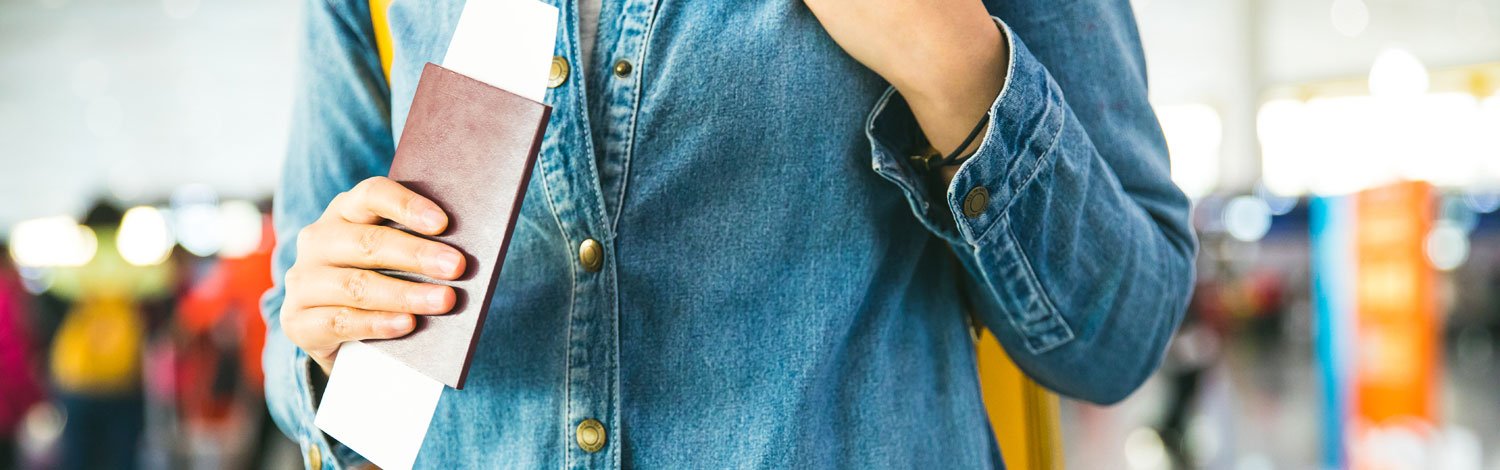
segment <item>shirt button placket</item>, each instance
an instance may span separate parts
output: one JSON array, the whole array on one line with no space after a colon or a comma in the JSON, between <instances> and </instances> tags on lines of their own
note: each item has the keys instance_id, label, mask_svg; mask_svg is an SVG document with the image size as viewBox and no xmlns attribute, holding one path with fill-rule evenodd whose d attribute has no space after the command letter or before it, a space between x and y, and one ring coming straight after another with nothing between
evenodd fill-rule
<instances>
[{"instance_id":1,"label":"shirt button placket","mask_svg":"<svg viewBox=\"0 0 1500 470\"><path fill-rule=\"evenodd\" d=\"M619 304L615 277L619 254L611 236L629 169L643 71L644 45L656 7L656 0L626 0L616 8L606 8L602 22L596 48L610 58L608 69L603 69L597 96L588 96L603 105L596 109L593 141L598 145L598 185L605 207L598 231L582 234L576 247L581 286L575 307L574 341L571 345L569 431L576 444L570 453L570 467L619 468L621 452L611 450L621 435L619 384Z\"/></svg>"}]
</instances>

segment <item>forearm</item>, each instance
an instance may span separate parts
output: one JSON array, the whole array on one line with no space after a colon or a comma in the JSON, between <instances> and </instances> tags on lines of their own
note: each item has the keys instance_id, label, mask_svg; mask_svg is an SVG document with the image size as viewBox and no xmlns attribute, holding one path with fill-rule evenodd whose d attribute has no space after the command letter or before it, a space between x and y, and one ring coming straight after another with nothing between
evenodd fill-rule
<instances>
[{"instance_id":1,"label":"forearm","mask_svg":"<svg viewBox=\"0 0 1500 470\"><path fill-rule=\"evenodd\" d=\"M948 54L934 55L931 63L916 68L924 72L909 79L893 84L906 100L920 129L933 149L944 155L956 152L961 156L969 155L978 148L983 139L975 139L962 149L957 148L983 119L986 123L979 136L985 135L988 123L984 117L1006 83L1010 58L1008 39L1002 30L987 16L982 18L984 26L972 29L966 36L972 36L964 44L951 47ZM940 168L941 181L946 188L958 168L958 164Z\"/></svg>"}]
</instances>

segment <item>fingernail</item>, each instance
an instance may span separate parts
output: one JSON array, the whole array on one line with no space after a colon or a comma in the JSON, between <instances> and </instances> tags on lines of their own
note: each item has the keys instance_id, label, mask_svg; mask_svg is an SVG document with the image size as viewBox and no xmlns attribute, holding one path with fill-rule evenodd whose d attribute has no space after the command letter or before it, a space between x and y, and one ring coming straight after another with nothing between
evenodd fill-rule
<instances>
[{"instance_id":1,"label":"fingernail","mask_svg":"<svg viewBox=\"0 0 1500 470\"><path fill-rule=\"evenodd\" d=\"M424 224L430 230L437 230L442 227L444 216L441 211L434 209L429 209L424 211L421 217Z\"/></svg>"},{"instance_id":2,"label":"fingernail","mask_svg":"<svg viewBox=\"0 0 1500 470\"><path fill-rule=\"evenodd\" d=\"M435 309L440 309L444 306L446 294L445 289L439 288L434 288L429 290L426 296L426 299L429 306Z\"/></svg>"},{"instance_id":3,"label":"fingernail","mask_svg":"<svg viewBox=\"0 0 1500 470\"><path fill-rule=\"evenodd\" d=\"M403 333L409 330L413 327L413 318L408 315L401 315L387 319L387 326L393 331L397 333Z\"/></svg>"},{"instance_id":4,"label":"fingernail","mask_svg":"<svg viewBox=\"0 0 1500 470\"><path fill-rule=\"evenodd\" d=\"M421 311L424 306L430 304L429 298L433 295L429 292L425 292L421 289L413 289L407 293L407 303L410 309L417 310L412 313L426 313Z\"/></svg>"},{"instance_id":5,"label":"fingernail","mask_svg":"<svg viewBox=\"0 0 1500 470\"><path fill-rule=\"evenodd\" d=\"M456 274L457 269L461 259L458 253L452 251L444 250L436 256L436 263L440 273L447 274Z\"/></svg>"},{"instance_id":6,"label":"fingernail","mask_svg":"<svg viewBox=\"0 0 1500 470\"><path fill-rule=\"evenodd\" d=\"M423 269L429 274L440 276L454 274L458 267L460 260L460 255L454 251L446 248L430 248L423 251L429 252L419 256L423 265Z\"/></svg>"}]
</instances>

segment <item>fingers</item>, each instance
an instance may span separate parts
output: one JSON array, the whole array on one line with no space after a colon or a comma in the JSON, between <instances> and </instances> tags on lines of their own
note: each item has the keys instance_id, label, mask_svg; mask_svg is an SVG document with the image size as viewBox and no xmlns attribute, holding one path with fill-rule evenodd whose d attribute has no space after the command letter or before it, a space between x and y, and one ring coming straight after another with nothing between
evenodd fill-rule
<instances>
[{"instance_id":1,"label":"fingers","mask_svg":"<svg viewBox=\"0 0 1500 470\"><path fill-rule=\"evenodd\" d=\"M425 314L441 314L451 310L456 300L456 293L448 286L412 282L389 277L376 272L363 269L330 267L326 266L295 267L287 272L288 299L295 296L300 307L350 307L367 310Z\"/></svg>"},{"instance_id":2,"label":"fingers","mask_svg":"<svg viewBox=\"0 0 1500 470\"><path fill-rule=\"evenodd\" d=\"M295 332L299 337L292 339L299 344L316 345L327 345L330 355L338 344L348 341L371 339L384 339L401 337L411 332L415 326L414 318L409 314L397 312L376 311L345 307L316 307L299 311L296 315L286 318L284 328L289 333Z\"/></svg>"},{"instance_id":3,"label":"fingers","mask_svg":"<svg viewBox=\"0 0 1500 470\"><path fill-rule=\"evenodd\" d=\"M286 294L281 322L288 339L307 351L327 372L340 343L352 340L395 338L410 333L416 325L412 314L439 314L451 311L456 301L456 292L448 286L412 282L385 276L370 269L386 269L423 274L436 279L455 279L463 273L466 262L459 251L442 243L377 224L387 219L423 234L438 235L446 229L448 217L434 202L385 177L372 177L334 198L320 219L306 228L297 236L298 260L285 274Z\"/></svg>"},{"instance_id":4,"label":"fingers","mask_svg":"<svg viewBox=\"0 0 1500 470\"><path fill-rule=\"evenodd\" d=\"M387 226L334 222L324 222L308 226L299 236L299 251L314 259L315 264L370 269L389 269L422 274L435 278L448 280L455 279L463 273L465 266L465 259L457 250L443 243L429 240Z\"/></svg>"},{"instance_id":5,"label":"fingers","mask_svg":"<svg viewBox=\"0 0 1500 470\"><path fill-rule=\"evenodd\" d=\"M326 213L334 214L346 221L357 224L374 224L383 219L395 222L424 234L435 235L442 233L448 222L446 214L432 201L385 177L372 177L363 181L350 190L335 197Z\"/></svg>"}]
</instances>

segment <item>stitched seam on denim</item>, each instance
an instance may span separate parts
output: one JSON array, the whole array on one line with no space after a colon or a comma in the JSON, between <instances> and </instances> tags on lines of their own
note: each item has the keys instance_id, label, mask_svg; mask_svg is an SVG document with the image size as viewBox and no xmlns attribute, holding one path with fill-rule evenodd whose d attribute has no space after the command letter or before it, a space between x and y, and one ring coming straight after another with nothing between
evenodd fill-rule
<instances>
[{"instance_id":1,"label":"stitched seam on denim","mask_svg":"<svg viewBox=\"0 0 1500 470\"><path fill-rule=\"evenodd\" d=\"M630 126L626 136L625 155L619 179L620 187L612 220L606 220L612 241L617 233L629 185L639 119L641 98L646 84L644 73L649 56L651 36L654 31L659 9L659 1L652 0L650 6L651 11L645 26L645 32L640 41L640 57L637 61L637 72L631 77L635 80ZM611 421L609 427L615 428L616 444L609 446L610 458L615 466L619 467L623 458L620 450L623 445L619 402L620 398L620 332L621 312L617 282L617 259L609 265L609 283L605 286L613 305L611 326L613 347L609 362L610 366L606 371L610 378L612 395L606 404ZM613 249L606 249L607 258L614 257ZM610 243L611 248L617 244Z\"/></svg>"},{"instance_id":2,"label":"stitched seam on denim","mask_svg":"<svg viewBox=\"0 0 1500 470\"><path fill-rule=\"evenodd\" d=\"M634 146L640 109L640 103L645 84L644 75L650 50L650 43L659 10L659 1L653 0L651 4L651 14L647 21L645 34L641 41L641 56L638 60L637 71L635 75L636 83L632 105L630 128L627 134L627 140L620 178L620 188L616 203L616 209L611 222L611 233L618 231L618 224L621 217L629 183L635 146Z\"/></svg>"},{"instance_id":3,"label":"stitched seam on denim","mask_svg":"<svg viewBox=\"0 0 1500 470\"><path fill-rule=\"evenodd\" d=\"M1026 339L1026 348L1031 351L1032 347L1028 332L1021 323L1023 313L1019 311L1025 306L1016 306L1016 300L1002 282L1005 279L1012 278L1007 261L1008 255L1004 252L997 254L995 266L985 263L979 253L980 248L976 246L971 249L977 261L976 265L984 276L984 283L1003 310L1001 314L1010 325ZM1011 247L1000 247L999 250L1009 250ZM991 273L997 268L1002 271L998 273ZM1006 291L1003 295L998 289Z\"/></svg>"},{"instance_id":4,"label":"stitched seam on denim","mask_svg":"<svg viewBox=\"0 0 1500 470\"><path fill-rule=\"evenodd\" d=\"M992 21L999 27L1006 37L1009 56L1007 62L1006 78L1000 91L987 112L992 127L996 110L1004 101L1011 89L1011 85L1014 80L1016 49L1014 35L1006 25L997 17L991 16ZM947 193L951 193L952 182L957 180L959 174L964 172L971 162L978 159L970 158L962 162L950 183ZM987 144L991 144L990 132L986 132L987 135L980 139L980 144L975 150L974 155L982 154Z\"/></svg>"},{"instance_id":5,"label":"stitched seam on denim","mask_svg":"<svg viewBox=\"0 0 1500 470\"><path fill-rule=\"evenodd\" d=\"M883 154L878 149L877 144L879 140L875 134L875 123L877 119L886 109L892 96L894 95L895 91L894 87L888 87L887 89L877 101L875 107L867 117L865 122L864 131L867 138L870 142L872 153L872 160L879 165L874 168L878 172L884 167L883 163L878 157Z\"/></svg>"},{"instance_id":6,"label":"stitched seam on denim","mask_svg":"<svg viewBox=\"0 0 1500 470\"><path fill-rule=\"evenodd\" d=\"M1002 30L1006 37L1009 56L1007 62L1006 78L999 93L987 112L992 127L995 113L1008 96L1015 74L1015 58L1016 52L1014 35L1005 24L996 17L991 16L992 21ZM986 136L980 140L980 144L975 150L974 155L982 154L987 144L991 144L990 132L986 132ZM969 158L962 162L950 183L949 192L951 193L951 182L958 180L958 174L963 172L975 158Z\"/></svg>"},{"instance_id":7,"label":"stitched seam on denim","mask_svg":"<svg viewBox=\"0 0 1500 470\"><path fill-rule=\"evenodd\" d=\"M602 189L598 189L600 178L597 169L597 163L594 152L592 132L588 122L588 108L583 96L586 92L580 91L569 93L577 108L583 111L577 114L581 124L579 132L585 136L585 148L588 152L583 167L588 173L587 184L582 185L583 192L592 194L594 200L592 204L582 204L589 220L584 224L585 228L592 224L588 223L601 217L596 211L606 211L606 205L603 200ZM604 220L602 225L606 233L594 235L600 239L613 240L613 235L608 220ZM568 86L578 89L577 80L572 80ZM569 44L577 47L570 39ZM556 146L560 150L561 142Z\"/></svg>"},{"instance_id":8,"label":"stitched seam on denim","mask_svg":"<svg viewBox=\"0 0 1500 470\"><path fill-rule=\"evenodd\" d=\"M588 156L589 167L592 172L595 152L594 138L590 121L588 102L586 94L586 74L580 67L576 74L580 77L570 82L565 81L567 88L561 90L573 89L569 96L581 112L576 113L580 128L579 132L583 137L584 150ZM581 46L575 41L578 28L576 14L568 15L568 11L564 11L559 15L564 18L570 18L568 34L563 35L566 47L570 51L577 57L582 57ZM570 12L576 2L568 1L563 1L560 8L568 8ZM560 117L558 112L551 115L564 121L567 117ZM553 146L560 151L561 144ZM562 228L560 220L558 228Z\"/></svg>"},{"instance_id":9,"label":"stitched seam on denim","mask_svg":"<svg viewBox=\"0 0 1500 470\"><path fill-rule=\"evenodd\" d=\"M572 261L575 244L557 209L553 207L552 213L558 225L559 233L564 240L564 266L568 267L570 282L567 323L564 347L564 376L563 380L564 396L561 406L561 425L557 431L560 435L560 444L563 450L562 468L571 467L573 455L568 445L568 430L571 424L573 367L572 358L574 323L577 312L577 292L579 285L577 269ZM580 86L579 81L586 80L586 75L579 72L585 77L569 82L568 87L576 91L569 94L578 110L577 116L586 153L585 166L592 178L583 189L588 192L588 186L597 186L599 180L595 167L596 163L594 145L586 97L586 84ZM581 56L581 51L572 34L567 34L568 47L577 57ZM559 139L554 140L554 153L565 160L568 156L560 154L562 145ZM564 17L574 19L569 23L574 33L577 29L576 14L570 15L564 13ZM548 192L549 207L552 201L550 185L546 183L547 178L543 178L544 190ZM590 204L582 204L582 208L573 208L588 213ZM563 164L560 173L566 179L569 172ZM602 195L595 192L598 204L603 206ZM586 232L589 223L585 222L582 226ZM575 2L567 2L570 8Z\"/></svg>"},{"instance_id":10,"label":"stitched seam on denim","mask_svg":"<svg viewBox=\"0 0 1500 470\"><path fill-rule=\"evenodd\" d=\"M1053 154L1065 126L1066 119L1062 118L1063 124L1058 125L1047 147L1035 160L1036 163L1022 182L1011 188L1007 188L1008 196L997 212L996 220L990 223L982 233L975 237L976 241L981 242L989 238L990 234L998 225L999 220L1003 217L1008 217L1008 213L1020 196L1021 192L1027 188L1037 177L1046 165ZM1046 118L1056 113L1056 106L1048 106ZM1022 163L1016 163L1013 168L1018 167Z\"/></svg>"},{"instance_id":11,"label":"stitched seam on denim","mask_svg":"<svg viewBox=\"0 0 1500 470\"><path fill-rule=\"evenodd\" d=\"M1057 111L1050 105L1046 104L1047 100L1043 98L1041 108L1040 115L1036 117L1035 124L1031 126L1032 131L1022 143L1022 147L1017 151L1018 157L1010 161L1003 174L1004 176L1002 184L1009 190L1013 189L1015 185L1012 181L1021 178L1016 175L1024 172L1028 174L1035 169L1037 162L1051 147L1051 142L1043 143L1043 130L1050 126L1052 115ZM1009 197L1000 205L1008 205L1008 201L1014 197ZM1028 155L1036 155L1036 158L1022 158Z\"/></svg>"},{"instance_id":12,"label":"stitched seam on denim","mask_svg":"<svg viewBox=\"0 0 1500 470\"><path fill-rule=\"evenodd\" d=\"M1015 65L1016 47L1015 34L1006 24L997 17L991 16L992 20L1006 37L1008 58L1007 65L1007 78L1002 86L1002 90L998 96L1003 98L1010 87L1011 79L1014 75Z\"/></svg>"},{"instance_id":13,"label":"stitched seam on denim","mask_svg":"<svg viewBox=\"0 0 1500 470\"><path fill-rule=\"evenodd\" d=\"M1024 180L1014 187L1010 189L1011 197L1006 202L1004 209L1008 211L1019 197L1022 191L1026 189L1037 177L1050 161L1050 157L1054 155L1060 136L1066 128L1066 118L1065 113L1059 113L1061 122L1057 125L1057 129L1053 134L1051 141L1047 146L1047 150L1043 151L1036 159L1036 164ZM1049 106L1049 108L1065 106L1064 104Z\"/></svg>"},{"instance_id":14,"label":"stitched seam on denim","mask_svg":"<svg viewBox=\"0 0 1500 470\"><path fill-rule=\"evenodd\" d=\"M1028 349L1035 354L1044 353L1070 341L1075 337L1069 325L1057 309L1051 295L1037 277L1031 261L1015 236L1007 215L1004 234L1007 238L1008 245L1014 249L1014 253L1019 259L1021 265L1025 270L1024 276L1028 287L1036 291L1035 296L1039 298L1041 305L1045 310L1045 318L1040 319L1040 323L1056 323L1045 330L1037 332L1034 336L1031 332L1026 331L1028 338ZM1059 338L1050 341L1041 339L1043 335L1054 331L1058 330ZM1035 348L1031 345L1033 339L1047 343Z\"/></svg>"},{"instance_id":15,"label":"stitched seam on denim","mask_svg":"<svg viewBox=\"0 0 1500 470\"><path fill-rule=\"evenodd\" d=\"M992 283L1001 285L1007 293L1012 295L997 298L1006 306L1007 311L1003 312L1007 320L1022 336L1028 351L1037 354L1050 350L1053 346L1048 345L1042 338L1049 335L1056 335L1071 339L1071 332L1066 330L1057 334L1055 325L1048 325L1055 321L1043 301L1037 298L1043 296L1028 280L1026 271L1025 260L1018 252L1014 243L1007 245L1003 244L1002 251L995 256L997 261L1004 269L1004 279L990 279ZM1039 315L1029 314L1040 310ZM1009 225L1008 217L1003 223Z\"/></svg>"},{"instance_id":16,"label":"stitched seam on denim","mask_svg":"<svg viewBox=\"0 0 1500 470\"><path fill-rule=\"evenodd\" d=\"M549 181L549 173L544 166L544 173L541 179L549 210L557 224L559 234L564 240L565 255L564 257L565 265L569 266L568 270L571 286L569 290L569 305L564 352L565 363L563 384L564 392L564 399L560 405L563 424L558 432L562 435L560 441L564 449L567 449L567 429L570 422L568 418L571 407L571 360L572 356L570 349L572 339L574 307L576 303L577 274L568 261L571 256L573 243L562 221L557 208L554 204L552 192ZM566 469L571 453L564 450L563 463ZM547 164L544 159L543 165Z\"/></svg>"},{"instance_id":17,"label":"stitched seam on denim","mask_svg":"<svg viewBox=\"0 0 1500 470\"><path fill-rule=\"evenodd\" d=\"M617 270L618 263L614 260L612 250L606 249L605 253L609 253L610 271L608 288L609 298L613 302L612 340L613 346L609 361L611 366L607 371L611 378L612 395L607 402L609 419L613 422L608 426L615 429L613 433L616 437L616 445L610 446L611 458L618 469L623 457L619 450L623 444L619 439L622 434L621 414L619 403L621 399L620 390L620 330L621 312L617 285L618 281Z\"/></svg>"}]
</instances>

